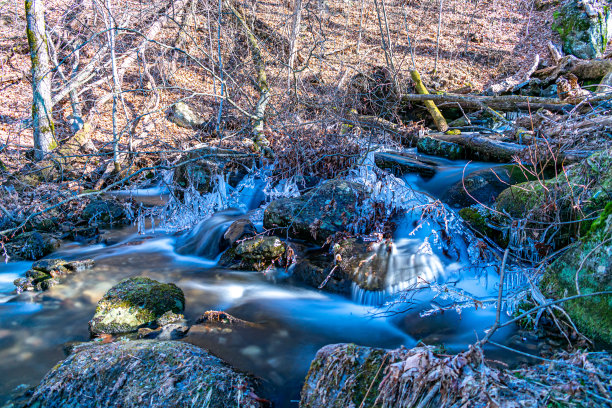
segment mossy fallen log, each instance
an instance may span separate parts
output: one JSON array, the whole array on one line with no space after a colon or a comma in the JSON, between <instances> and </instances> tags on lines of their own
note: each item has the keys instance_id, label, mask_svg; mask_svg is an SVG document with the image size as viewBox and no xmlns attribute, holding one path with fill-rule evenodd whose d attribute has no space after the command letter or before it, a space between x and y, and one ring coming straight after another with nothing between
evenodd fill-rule
<instances>
[{"instance_id":1,"label":"mossy fallen log","mask_svg":"<svg viewBox=\"0 0 612 408\"><path fill-rule=\"evenodd\" d=\"M449 128L449 127L444 117L439 110L435 104L433 100L427 98L422 100L426 108L432 117L437 129L442 132L446 132ZM416 70L411 70L411 77L415 84L416 89L419 94L424 95L429 95L429 93L422 81L419 72Z\"/></svg>"}]
</instances>

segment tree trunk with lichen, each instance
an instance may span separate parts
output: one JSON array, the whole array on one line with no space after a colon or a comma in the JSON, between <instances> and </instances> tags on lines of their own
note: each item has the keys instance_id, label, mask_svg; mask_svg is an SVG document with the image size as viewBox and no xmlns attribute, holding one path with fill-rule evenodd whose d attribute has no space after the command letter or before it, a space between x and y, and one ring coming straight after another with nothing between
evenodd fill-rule
<instances>
[{"instance_id":1,"label":"tree trunk with lichen","mask_svg":"<svg viewBox=\"0 0 612 408\"><path fill-rule=\"evenodd\" d=\"M33 93L32 112L32 121L35 156L39 160L56 146L54 124L52 116L51 82L50 61L48 42L45 29L44 6L42 0L25 0L25 10L27 22L27 36L29 44L32 68L32 89Z\"/></svg>"}]
</instances>

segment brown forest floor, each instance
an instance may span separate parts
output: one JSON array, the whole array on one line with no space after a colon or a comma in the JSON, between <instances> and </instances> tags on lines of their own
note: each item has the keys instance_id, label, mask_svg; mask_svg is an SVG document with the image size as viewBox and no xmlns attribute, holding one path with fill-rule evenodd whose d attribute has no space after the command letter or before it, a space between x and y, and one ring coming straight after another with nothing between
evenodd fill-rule
<instances>
[{"instance_id":1,"label":"brown forest floor","mask_svg":"<svg viewBox=\"0 0 612 408\"><path fill-rule=\"evenodd\" d=\"M409 1L396 0L385 3L388 17L394 62L401 76L407 78L412 65L407 29L413 44L416 67L433 90L452 90L469 85L477 92L495 79L515 72L530 61L536 52L545 62L548 58L547 41L556 39L550 28L554 7L538 12L531 1L485 0L481 1L449 0L443 2L439 51L438 72L432 73L435 60L439 2L435 0ZM299 48L300 55L313 55L298 77L299 94L312 100L332 100L354 75L384 64L385 59L381 44L375 6L373 0L333 1L325 3L305 2ZM31 96L29 77L29 58L21 3L10 0L0 0L0 140L15 152L31 146L31 130L27 126ZM183 62L171 73L173 90L160 89L160 111L151 115L155 127L146 137L151 139L144 145L157 148L184 148L197 142L193 132L177 127L165 119L164 108L192 92L213 94L218 87L209 75L193 64ZM271 47L264 47L269 79L273 95L269 123L278 128L310 119L308 110L302 107L286 108L295 105L287 92L287 70ZM257 97L249 83L250 58L241 38L232 36L236 31L223 32L223 52L228 60L227 70L238 73L230 91L247 110ZM286 38L291 28L291 2L253 2L243 6ZM184 21L186 31L194 40L186 42L185 48L200 55L197 45L215 55L216 27L209 22L210 16L200 14ZM47 27L52 30L62 29L62 18L71 7L88 7L89 1L73 3L69 0L48 0ZM95 117L97 147L106 148L112 137L110 117L111 102L107 102ZM128 117L132 118L146 110L143 95L133 92L126 94ZM190 99L206 114L213 115L219 105L213 97L198 97ZM69 131L63 123L69 113L69 103L65 103L56 109L59 137L67 136ZM116 9L137 12L142 3L128 0L115 0ZM100 97L110 90L110 79L101 82L89 97ZM135 69L126 78L125 88L138 88L138 74ZM170 43L176 34L176 28L167 27L159 39ZM120 127L126 125L126 115L119 114ZM210 4L201 10L214 11L215 4ZM231 25L229 19L223 24Z\"/></svg>"}]
</instances>

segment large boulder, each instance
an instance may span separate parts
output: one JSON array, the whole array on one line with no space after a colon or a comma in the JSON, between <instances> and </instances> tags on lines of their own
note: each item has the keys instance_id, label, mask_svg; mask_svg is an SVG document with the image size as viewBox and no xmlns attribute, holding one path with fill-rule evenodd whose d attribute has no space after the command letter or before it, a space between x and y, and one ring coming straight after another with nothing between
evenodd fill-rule
<instances>
[{"instance_id":1,"label":"large boulder","mask_svg":"<svg viewBox=\"0 0 612 408\"><path fill-rule=\"evenodd\" d=\"M589 228L593 216L598 214L612 198L612 155L610 150L605 150L594 154L581 162L571 166L554 178L546 180L521 183L506 189L497 197L496 209L502 213L506 213L515 218L524 219L537 223L540 228L545 223L554 223L558 221L564 223L561 229L562 233L556 241L560 243L568 242L570 237L580 234L584 234Z\"/></svg>"},{"instance_id":2,"label":"large boulder","mask_svg":"<svg viewBox=\"0 0 612 408\"><path fill-rule=\"evenodd\" d=\"M554 13L554 22L552 28L559 33L563 42L563 49L566 54L571 54L579 58L586 59L599 58L603 56L608 42L612 37L612 15L609 0L566 0L559 10Z\"/></svg>"},{"instance_id":3,"label":"large boulder","mask_svg":"<svg viewBox=\"0 0 612 408\"><path fill-rule=\"evenodd\" d=\"M95 314L89 324L89 328L92 335L103 334L115 334L132 332L144 327L154 324L156 320L167 312L182 313L185 306L185 298L182 290L172 283L167 284L158 282L146 277L134 277L123 280L109 290L98 303Z\"/></svg>"},{"instance_id":4,"label":"large boulder","mask_svg":"<svg viewBox=\"0 0 612 408\"><path fill-rule=\"evenodd\" d=\"M102 406L125 407L200 407L219 408L230 407L253 408L261 406L254 392L252 379L246 375L238 373L221 360L211 355L206 351L188 343L173 341L155 341L140 340L97 345L88 343L75 347L71 355L53 368L35 389L26 406L59 407L97 407Z\"/></svg>"},{"instance_id":5,"label":"large boulder","mask_svg":"<svg viewBox=\"0 0 612 408\"><path fill-rule=\"evenodd\" d=\"M587 236L582 240L577 242L548 268L540 284L542 291L546 296L556 299L578 295L577 285L581 294L587 294L605 291L612 291L612 200L606 207L602 215L592 224ZM563 303L564 307L580 331L584 334L608 346L612 345L612 295L600 295L581 298Z\"/></svg>"},{"instance_id":6,"label":"large boulder","mask_svg":"<svg viewBox=\"0 0 612 408\"><path fill-rule=\"evenodd\" d=\"M341 180L330 180L300 197L279 199L269 204L264 214L264 227L268 229L287 229L290 237L303 239L320 244L324 243L328 237L338 232L346 230L351 223L358 220L357 207L367 196L365 187L357 183Z\"/></svg>"}]
</instances>

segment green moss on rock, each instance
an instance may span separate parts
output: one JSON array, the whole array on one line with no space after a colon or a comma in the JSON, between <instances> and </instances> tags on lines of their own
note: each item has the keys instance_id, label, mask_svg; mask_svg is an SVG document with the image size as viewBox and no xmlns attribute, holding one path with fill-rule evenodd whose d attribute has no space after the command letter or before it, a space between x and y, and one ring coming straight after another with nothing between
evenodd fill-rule
<instances>
[{"instance_id":1,"label":"green moss on rock","mask_svg":"<svg viewBox=\"0 0 612 408\"><path fill-rule=\"evenodd\" d=\"M287 229L290 237L303 239L321 244L325 242L327 238L337 232L344 231L350 223L357 220L356 207L367 195L366 189L360 184L342 180L330 180L300 197L279 199L269 204L264 214L264 227L268 229L277 229L282 228Z\"/></svg>"},{"instance_id":2,"label":"green moss on rock","mask_svg":"<svg viewBox=\"0 0 612 408\"><path fill-rule=\"evenodd\" d=\"M612 37L612 17L608 1L604 0L599 0L589 1L588 3L576 0L567 0L558 11L553 14L554 20L552 29L558 32L563 42L563 49L565 53L584 59L600 58L606 50L607 44Z\"/></svg>"},{"instance_id":3,"label":"green moss on rock","mask_svg":"<svg viewBox=\"0 0 612 408\"><path fill-rule=\"evenodd\" d=\"M158 282L147 277L136 277L123 280L108 291L98 303L94 317L89 323L90 333L95 334L107 333L113 334L137 331L139 327L144 327L152 324L166 312L170 311L177 314L183 312L185 305L185 299L182 290L172 283L168 284Z\"/></svg>"},{"instance_id":4,"label":"green moss on rock","mask_svg":"<svg viewBox=\"0 0 612 408\"><path fill-rule=\"evenodd\" d=\"M566 244L571 236L583 235L590 229L592 215L598 215L612 198L612 155L609 149L594 154L581 162L568 167L566 171L551 179L540 181L534 181L522 183L504 190L497 198L496 209L513 217L541 223L554 222L558 219L563 223L572 222L563 226L561 236L557 241Z\"/></svg>"},{"instance_id":5,"label":"green moss on rock","mask_svg":"<svg viewBox=\"0 0 612 408\"><path fill-rule=\"evenodd\" d=\"M556 299L577 295L576 282L576 277L578 273L578 284L581 294L586 294L605 291L612 291L612 205L608 204L606 210L592 226L589 235L584 239L576 243L548 268L540 284L543 294ZM606 345L612 345L612 295L600 295L581 298L564 303L564 307L580 331L586 335Z\"/></svg>"}]
</instances>

